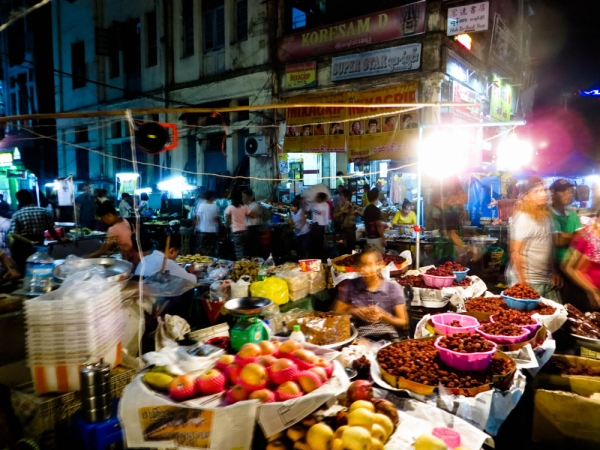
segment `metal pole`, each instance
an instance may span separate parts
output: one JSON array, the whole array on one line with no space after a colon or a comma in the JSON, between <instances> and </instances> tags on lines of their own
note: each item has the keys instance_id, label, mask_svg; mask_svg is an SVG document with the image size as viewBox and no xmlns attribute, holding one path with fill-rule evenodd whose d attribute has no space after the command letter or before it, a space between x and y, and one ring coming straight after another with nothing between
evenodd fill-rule
<instances>
[{"instance_id":1,"label":"metal pole","mask_svg":"<svg viewBox=\"0 0 600 450\"><path fill-rule=\"evenodd\" d=\"M36 188L37 206L39 207L41 206L40 203L39 184L39 180L36 176L35 180L36 184Z\"/></svg>"},{"instance_id":2,"label":"metal pole","mask_svg":"<svg viewBox=\"0 0 600 450\"><path fill-rule=\"evenodd\" d=\"M416 211L417 219L417 223L420 227L422 224L423 216L421 195L422 197L422 163L421 158L423 138L423 134L424 126L420 124L419 129L419 135L417 153L417 206ZM416 232L416 245L415 249L416 257L416 264L415 268L418 270L420 266L420 232Z\"/></svg>"}]
</instances>

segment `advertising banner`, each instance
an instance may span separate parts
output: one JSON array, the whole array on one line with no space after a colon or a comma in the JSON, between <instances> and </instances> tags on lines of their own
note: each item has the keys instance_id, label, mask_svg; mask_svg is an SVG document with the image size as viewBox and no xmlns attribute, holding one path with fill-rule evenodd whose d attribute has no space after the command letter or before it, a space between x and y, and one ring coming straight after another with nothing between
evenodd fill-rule
<instances>
[{"instance_id":1,"label":"advertising banner","mask_svg":"<svg viewBox=\"0 0 600 450\"><path fill-rule=\"evenodd\" d=\"M488 30L489 24L489 2L483 2L474 4L448 8L447 31L447 36L453 36L461 34Z\"/></svg>"},{"instance_id":2,"label":"advertising banner","mask_svg":"<svg viewBox=\"0 0 600 450\"><path fill-rule=\"evenodd\" d=\"M414 70L420 68L421 56L421 42L407 45L376 50L368 52L332 58L332 66L331 77L332 81L336 81L364 77Z\"/></svg>"},{"instance_id":3,"label":"advertising banner","mask_svg":"<svg viewBox=\"0 0 600 450\"><path fill-rule=\"evenodd\" d=\"M311 62L289 65L286 66L286 79L285 88L290 89L307 88L316 86L316 61Z\"/></svg>"},{"instance_id":4,"label":"advertising banner","mask_svg":"<svg viewBox=\"0 0 600 450\"><path fill-rule=\"evenodd\" d=\"M506 121L510 120L511 116L512 92L512 86L509 84L504 84L500 78L494 78L494 82L492 86L490 102L490 113L493 118L499 121Z\"/></svg>"},{"instance_id":5,"label":"advertising banner","mask_svg":"<svg viewBox=\"0 0 600 450\"><path fill-rule=\"evenodd\" d=\"M425 23L426 1L419 1L413 3L348 20L281 37L278 41L278 54L279 60L284 62L338 52L373 44L397 39L407 36L425 33Z\"/></svg>"},{"instance_id":6,"label":"advertising banner","mask_svg":"<svg viewBox=\"0 0 600 450\"><path fill-rule=\"evenodd\" d=\"M455 106L453 109L453 116L472 122L479 122L481 118L481 102L478 94L473 90L468 88L457 82L453 82L453 103L466 103L466 106Z\"/></svg>"},{"instance_id":7,"label":"advertising banner","mask_svg":"<svg viewBox=\"0 0 600 450\"><path fill-rule=\"evenodd\" d=\"M416 103L418 82L414 81L376 89L338 94L303 97L300 101L308 103L349 103L349 108L288 108L287 113L287 127L284 142L284 152L348 152L348 162L363 160L403 159L410 157L415 153L418 139L418 111L405 109L351 107L352 103L363 104ZM298 102L298 98L292 98L289 103Z\"/></svg>"}]
</instances>

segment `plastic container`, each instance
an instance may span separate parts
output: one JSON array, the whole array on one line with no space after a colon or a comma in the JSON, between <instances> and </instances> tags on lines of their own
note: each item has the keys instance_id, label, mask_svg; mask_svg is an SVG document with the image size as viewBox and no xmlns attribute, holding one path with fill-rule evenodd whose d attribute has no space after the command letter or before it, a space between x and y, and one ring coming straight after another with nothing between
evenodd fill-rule
<instances>
[{"instance_id":1,"label":"plastic container","mask_svg":"<svg viewBox=\"0 0 600 450\"><path fill-rule=\"evenodd\" d=\"M453 271L453 272L455 276L455 281L458 282L463 282L466 277L470 269L467 268L466 270L462 271Z\"/></svg>"},{"instance_id":2,"label":"plastic container","mask_svg":"<svg viewBox=\"0 0 600 450\"><path fill-rule=\"evenodd\" d=\"M439 314L433 315L431 319L435 329L441 334L446 336L458 333L467 333L474 334L476 330L480 325L479 321L475 318L470 316L453 313L443 313ZM448 325L455 320L458 320L461 325L461 328Z\"/></svg>"},{"instance_id":3,"label":"plastic container","mask_svg":"<svg viewBox=\"0 0 600 450\"><path fill-rule=\"evenodd\" d=\"M300 325L293 325L293 330L289 337L289 339L294 340L300 342L306 342L306 339L304 334L301 330L301 329Z\"/></svg>"},{"instance_id":4,"label":"plastic container","mask_svg":"<svg viewBox=\"0 0 600 450\"><path fill-rule=\"evenodd\" d=\"M257 276L257 281L263 281L267 278L267 274L266 270L264 266L260 266Z\"/></svg>"},{"instance_id":5,"label":"plastic container","mask_svg":"<svg viewBox=\"0 0 600 450\"><path fill-rule=\"evenodd\" d=\"M504 295L504 291L502 291L500 295L502 296L506 305L510 308L515 309L521 311L530 311L536 308L536 306L541 302L541 297L537 299L519 299Z\"/></svg>"},{"instance_id":6,"label":"plastic container","mask_svg":"<svg viewBox=\"0 0 600 450\"><path fill-rule=\"evenodd\" d=\"M494 349L487 352L473 353L459 353L443 348L439 346L439 341L445 337L441 336L435 341L434 345L438 350L441 360L449 366L458 370L467 371L482 371L487 369L497 349L497 344L493 343Z\"/></svg>"},{"instance_id":7,"label":"plastic container","mask_svg":"<svg viewBox=\"0 0 600 450\"><path fill-rule=\"evenodd\" d=\"M527 330L529 334L529 336L533 335L538 330L541 325L538 323L534 324L528 325L516 325L519 327ZM494 315L493 315L491 316L490 317L490 321L494 323L496 322L494 319ZM538 320L536 319L532 319L536 321Z\"/></svg>"},{"instance_id":8,"label":"plastic container","mask_svg":"<svg viewBox=\"0 0 600 450\"><path fill-rule=\"evenodd\" d=\"M26 262L26 278L29 283L29 290L28 295L33 296L38 296L51 291L52 289L52 282L54 270L54 260L48 253L48 249L45 247L33 247L37 251L29 257Z\"/></svg>"},{"instance_id":9,"label":"plastic container","mask_svg":"<svg viewBox=\"0 0 600 450\"><path fill-rule=\"evenodd\" d=\"M521 327L523 333L519 336L510 336L494 335L488 334L484 332L478 327L476 331L482 336L489 341L502 345L510 345L520 343L528 340L530 334L528 330Z\"/></svg>"},{"instance_id":10,"label":"plastic container","mask_svg":"<svg viewBox=\"0 0 600 450\"><path fill-rule=\"evenodd\" d=\"M436 288L449 287L454 283L455 277L445 277L435 276L426 274L422 274L424 282L427 286Z\"/></svg>"},{"instance_id":11,"label":"plastic container","mask_svg":"<svg viewBox=\"0 0 600 450\"><path fill-rule=\"evenodd\" d=\"M318 259L307 259L305 260L299 260L299 265L301 269L302 272L320 271L321 267L321 261Z\"/></svg>"},{"instance_id":12,"label":"plastic container","mask_svg":"<svg viewBox=\"0 0 600 450\"><path fill-rule=\"evenodd\" d=\"M460 434L456 431L452 429L444 427L437 427L432 430L431 435L443 441L449 449L453 449L460 446L461 442L461 438Z\"/></svg>"}]
</instances>

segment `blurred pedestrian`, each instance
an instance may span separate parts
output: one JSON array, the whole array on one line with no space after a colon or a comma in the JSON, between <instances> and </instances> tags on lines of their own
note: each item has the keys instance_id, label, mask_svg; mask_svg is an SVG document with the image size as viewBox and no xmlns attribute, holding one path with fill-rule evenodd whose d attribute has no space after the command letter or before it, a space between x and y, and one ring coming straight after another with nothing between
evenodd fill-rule
<instances>
[{"instance_id":1,"label":"blurred pedestrian","mask_svg":"<svg viewBox=\"0 0 600 450\"><path fill-rule=\"evenodd\" d=\"M381 212L377 206L379 203L379 191L377 188L373 188L367 193L370 204L364 209L363 218L367 239L367 243L375 247L383 254L387 245L384 233L384 227L381 218Z\"/></svg>"},{"instance_id":2,"label":"blurred pedestrian","mask_svg":"<svg viewBox=\"0 0 600 450\"><path fill-rule=\"evenodd\" d=\"M247 205L252 213L252 217L248 216L246 220L248 226L247 247L247 251L250 256L262 256L261 254L260 237L264 221L263 222L263 217L265 209L260 202L257 202L254 193L250 188L244 191L242 196L244 204Z\"/></svg>"},{"instance_id":3,"label":"blurred pedestrian","mask_svg":"<svg viewBox=\"0 0 600 450\"><path fill-rule=\"evenodd\" d=\"M306 213L302 207L301 203L298 199L294 199L291 204L291 216L297 243L297 253L299 259L307 259L309 254L310 227L308 223Z\"/></svg>"},{"instance_id":4,"label":"blurred pedestrian","mask_svg":"<svg viewBox=\"0 0 600 450\"><path fill-rule=\"evenodd\" d=\"M122 195L122 199L119 205L119 213L122 218L127 219L132 217L132 213L133 209L129 202L131 196L127 193L123 193Z\"/></svg>"},{"instance_id":5,"label":"blurred pedestrian","mask_svg":"<svg viewBox=\"0 0 600 450\"><path fill-rule=\"evenodd\" d=\"M554 266L552 228L550 212L548 191L542 180L536 176L531 176L522 188L521 198L515 206L515 211L510 221L509 234L509 240L510 262L506 272L506 278L509 285L517 283L528 285L540 293L542 297L560 302L560 294L558 290L562 287L562 280Z\"/></svg>"},{"instance_id":6,"label":"blurred pedestrian","mask_svg":"<svg viewBox=\"0 0 600 450\"><path fill-rule=\"evenodd\" d=\"M330 205L326 202L329 196L323 192L319 192L316 196L315 201L310 204L310 208L312 215L312 222L310 234L310 257L316 259L322 259L324 254L324 237L326 230L329 226L330 216Z\"/></svg>"},{"instance_id":7,"label":"blurred pedestrian","mask_svg":"<svg viewBox=\"0 0 600 450\"><path fill-rule=\"evenodd\" d=\"M95 196L91 192L91 187L88 183L83 186L84 193L76 197L75 201L79 225L85 228L94 229L96 220L95 216L96 202Z\"/></svg>"},{"instance_id":8,"label":"blurred pedestrian","mask_svg":"<svg viewBox=\"0 0 600 450\"><path fill-rule=\"evenodd\" d=\"M149 199L149 197L147 193L143 192L140 196L140 201L138 205L138 214L143 215L150 210Z\"/></svg>"},{"instance_id":9,"label":"blurred pedestrian","mask_svg":"<svg viewBox=\"0 0 600 450\"><path fill-rule=\"evenodd\" d=\"M232 203L225 210L226 220L226 224L231 227L231 238L234 244L236 259L240 260L247 256L247 227L246 217L253 217L253 213L248 206L244 205L241 191L237 190L234 190L231 195L231 199Z\"/></svg>"},{"instance_id":10,"label":"blurred pedestrian","mask_svg":"<svg viewBox=\"0 0 600 450\"><path fill-rule=\"evenodd\" d=\"M333 218L334 222L338 224L339 232L341 233L344 243L344 250L346 254L351 254L356 246L356 221L357 216L363 216L363 212L360 207L351 203L351 198L352 194L350 190L345 189L340 192L341 204L334 209Z\"/></svg>"},{"instance_id":11,"label":"blurred pedestrian","mask_svg":"<svg viewBox=\"0 0 600 450\"><path fill-rule=\"evenodd\" d=\"M204 256L217 256L217 244L219 228L221 224L220 208L214 202L217 194L213 191L209 191L204 194L205 199L203 203L199 204L195 211L194 220L194 224L196 232L197 241L196 252Z\"/></svg>"}]
</instances>

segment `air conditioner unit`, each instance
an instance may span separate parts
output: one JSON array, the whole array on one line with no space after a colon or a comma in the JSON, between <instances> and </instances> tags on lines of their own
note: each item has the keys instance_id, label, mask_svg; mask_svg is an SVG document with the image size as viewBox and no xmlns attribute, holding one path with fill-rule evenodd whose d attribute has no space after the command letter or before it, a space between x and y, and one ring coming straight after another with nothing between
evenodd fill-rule
<instances>
[{"instance_id":1,"label":"air conditioner unit","mask_svg":"<svg viewBox=\"0 0 600 450\"><path fill-rule=\"evenodd\" d=\"M245 138L245 154L249 156L254 156L265 155L269 152L267 152L266 138L263 136L256 136L252 137Z\"/></svg>"}]
</instances>

